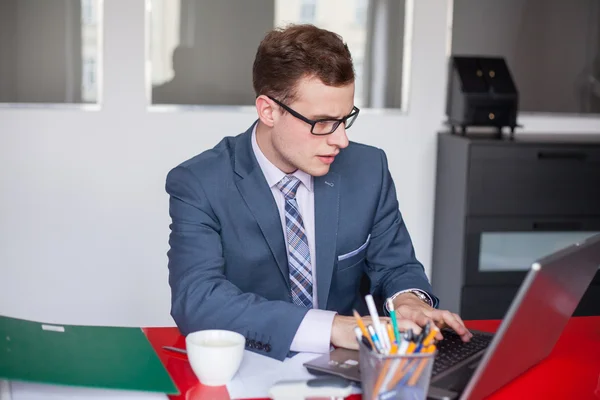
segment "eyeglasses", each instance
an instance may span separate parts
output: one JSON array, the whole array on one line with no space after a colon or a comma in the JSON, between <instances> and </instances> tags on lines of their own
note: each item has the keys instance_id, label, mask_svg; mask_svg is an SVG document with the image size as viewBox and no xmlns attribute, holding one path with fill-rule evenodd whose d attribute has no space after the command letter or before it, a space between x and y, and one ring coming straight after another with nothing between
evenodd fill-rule
<instances>
[{"instance_id":1,"label":"eyeglasses","mask_svg":"<svg viewBox=\"0 0 600 400\"><path fill-rule=\"evenodd\" d=\"M267 96L272 100L293 116L311 125L311 133L315 135L328 135L333 133L338 128L340 124L344 123L346 129L350 128L358 116L360 110L355 105L350 114L340 119L324 119L312 120L305 117L279 101L270 96Z\"/></svg>"}]
</instances>

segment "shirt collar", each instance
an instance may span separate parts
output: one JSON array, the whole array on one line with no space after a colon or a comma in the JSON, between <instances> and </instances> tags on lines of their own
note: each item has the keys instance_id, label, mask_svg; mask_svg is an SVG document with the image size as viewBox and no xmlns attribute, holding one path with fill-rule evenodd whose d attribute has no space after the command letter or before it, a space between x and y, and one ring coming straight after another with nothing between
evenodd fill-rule
<instances>
[{"instance_id":1,"label":"shirt collar","mask_svg":"<svg viewBox=\"0 0 600 400\"><path fill-rule=\"evenodd\" d=\"M271 188L277 185L277 184L286 174L269 161L263 153L258 145L256 138L256 131L258 123L254 127L252 133L252 148L259 165L266 179L268 184ZM307 173L298 169L290 175L294 176L299 179L306 188L311 192L313 191L313 177Z\"/></svg>"}]
</instances>

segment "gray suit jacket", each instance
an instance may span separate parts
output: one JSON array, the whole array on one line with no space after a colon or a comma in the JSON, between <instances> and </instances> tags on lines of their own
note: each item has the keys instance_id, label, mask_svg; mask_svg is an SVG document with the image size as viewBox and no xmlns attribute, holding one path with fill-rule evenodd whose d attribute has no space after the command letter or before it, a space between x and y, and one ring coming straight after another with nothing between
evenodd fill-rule
<instances>
[{"instance_id":1,"label":"gray suit jacket","mask_svg":"<svg viewBox=\"0 0 600 400\"><path fill-rule=\"evenodd\" d=\"M254 155L251 144L252 127L238 136L224 138L218 145L172 169L167 176L166 189L170 197L171 234L169 240L169 281L172 291L172 315L182 334L205 329L226 329L239 332L247 338L247 346L253 350L281 360L287 356L296 331L308 310L291 303L286 244L276 203ZM369 277L371 294L384 298L404 289L419 288L431 294L432 290L422 266L415 257L412 243L399 211L393 182L388 170L386 156L382 150L352 142L336 158L327 175L314 178L316 269L319 308L350 316L353 308L365 312L364 299L359 292L361 280L365 274Z\"/></svg>"}]
</instances>

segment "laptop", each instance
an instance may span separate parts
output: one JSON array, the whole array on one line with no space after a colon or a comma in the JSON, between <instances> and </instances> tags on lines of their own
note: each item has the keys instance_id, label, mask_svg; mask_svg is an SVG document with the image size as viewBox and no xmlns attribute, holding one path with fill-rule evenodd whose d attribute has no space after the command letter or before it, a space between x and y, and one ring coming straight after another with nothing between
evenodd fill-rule
<instances>
[{"instance_id":1,"label":"laptop","mask_svg":"<svg viewBox=\"0 0 600 400\"><path fill-rule=\"evenodd\" d=\"M433 369L428 398L438 400L467 399L481 399L491 394L548 356L600 266L600 233L543 258L534 263L529 270L500 326L495 334L473 331L474 336L470 342L463 343L455 333L443 330L444 339L438 343L438 352ZM356 382L361 382L358 351L338 348L331 352L303 364L313 374L334 374Z\"/></svg>"}]
</instances>

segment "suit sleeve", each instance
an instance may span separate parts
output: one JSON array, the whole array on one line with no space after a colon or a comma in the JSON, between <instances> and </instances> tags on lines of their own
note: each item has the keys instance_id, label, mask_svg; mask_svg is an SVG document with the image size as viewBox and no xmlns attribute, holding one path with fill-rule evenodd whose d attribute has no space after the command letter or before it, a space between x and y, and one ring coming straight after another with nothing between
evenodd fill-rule
<instances>
[{"instance_id":1,"label":"suit sleeve","mask_svg":"<svg viewBox=\"0 0 600 400\"><path fill-rule=\"evenodd\" d=\"M371 240L367 250L367 272L371 281L371 292L380 296L385 299L401 291L415 288L420 289L430 295L436 306L439 300L433 295L430 283L424 271L423 265L417 260L410 236L401 214L397 200L395 186L388 168L386 154L381 150L381 192L371 231Z\"/></svg>"},{"instance_id":2,"label":"suit sleeve","mask_svg":"<svg viewBox=\"0 0 600 400\"><path fill-rule=\"evenodd\" d=\"M190 332L207 329L223 329L235 331L246 337L262 343L262 349L251 348L249 349L277 359L282 360L288 355L294 336L308 309L283 301L270 301L256 294L243 292L225 277L225 261L222 250L219 221L212 208L198 178L187 168L181 166L170 171L167 177L166 190L170 197L169 210L171 219L168 256L169 282L171 289L171 314L182 334L186 335Z\"/></svg>"}]
</instances>

